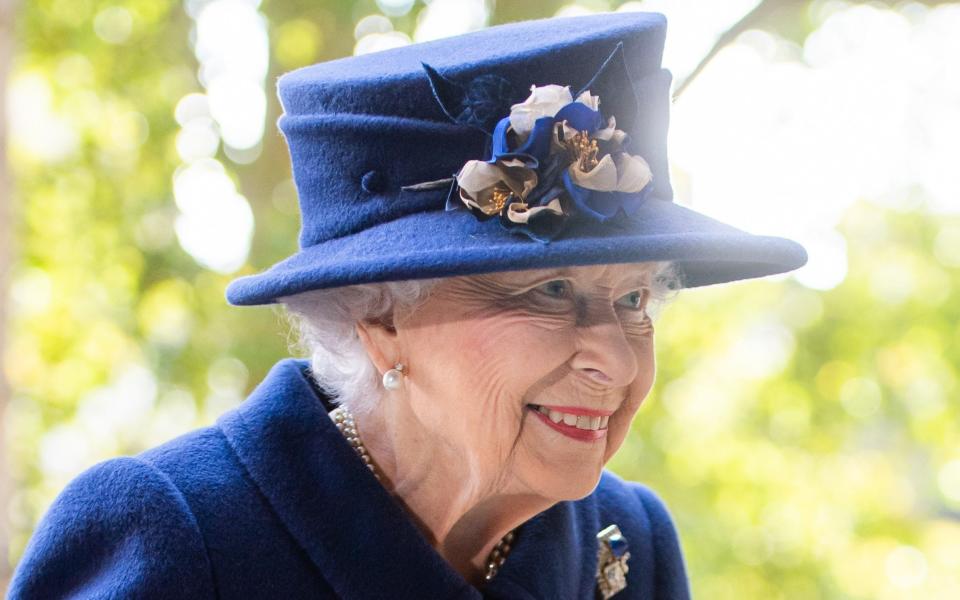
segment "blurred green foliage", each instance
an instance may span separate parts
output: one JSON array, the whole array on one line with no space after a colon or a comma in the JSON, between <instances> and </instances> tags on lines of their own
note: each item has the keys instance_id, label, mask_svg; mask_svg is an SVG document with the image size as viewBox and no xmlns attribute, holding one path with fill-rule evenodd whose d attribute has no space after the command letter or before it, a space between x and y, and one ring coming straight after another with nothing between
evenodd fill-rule
<instances>
[{"instance_id":1,"label":"blurred green foliage","mask_svg":"<svg viewBox=\"0 0 960 600\"><path fill-rule=\"evenodd\" d=\"M960 225L920 210L904 214L862 201L849 211L841 228L849 243L850 274L841 286L820 294L788 280L751 282L683 292L658 320L658 384L636 421L635 432L610 466L627 477L648 482L664 496L677 521L697 598L901 598L921 570L925 580L912 597L954 597L960 589L960 409L956 401L960 357L960 260L937 263L932 256L960 252L943 237ZM2 358L14 392L6 423L13 476L11 564L15 564L36 522L54 496L77 471L114 454L133 453L213 420L245 396L277 359L288 354L288 333L275 309L228 307L223 298L224 285L236 275L259 271L295 250L298 221L286 150L272 124L280 109L268 90L268 126L258 161L234 165L220 149L218 157L253 208L257 229L248 262L238 274L222 275L201 267L177 244L171 176L180 163L174 107L185 94L202 91L191 45L191 20L181 3L167 0L31 0L19 6L14 78L38 81L77 136L74 152L51 161L12 146L18 256L13 278L11 335ZM268 20L271 51L267 90L280 72L353 52L353 25L378 7L372 2L273 0L260 6ZM497 2L492 23L552 15L562 2ZM125 36L110 34L117 6L133 16ZM412 32L420 4L393 22L396 30Z\"/></svg>"},{"instance_id":2,"label":"blurred green foliage","mask_svg":"<svg viewBox=\"0 0 960 600\"><path fill-rule=\"evenodd\" d=\"M862 202L851 207L840 228L849 243L849 274L840 287L817 293L792 282L757 281L683 292L658 320L658 384L635 422L633 437L610 465L626 476L651 483L666 498L677 522L697 593L706 598L953 598L960 590L960 495L956 478L960 455L960 405L956 402L960 372L960 269L932 261L937 245L956 232L960 219L937 217L922 210L906 213ZM912 578L925 578L925 584L911 590Z\"/></svg>"}]
</instances>

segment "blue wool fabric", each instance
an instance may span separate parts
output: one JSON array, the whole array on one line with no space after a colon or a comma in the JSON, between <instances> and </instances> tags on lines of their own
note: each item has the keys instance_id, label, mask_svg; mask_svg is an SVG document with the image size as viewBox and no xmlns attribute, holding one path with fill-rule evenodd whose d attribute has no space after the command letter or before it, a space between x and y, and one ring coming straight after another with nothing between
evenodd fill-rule
<instances>
[{"instance_id":1,"label":"blue wool fabric","mask_svg":"<svg viewBox=\"0 0 960 600\"><path fill-rule=\"evenodd\" d=\"M560 502L522 525L504 567L482 592L467 583L428 543L405 512L372 475L326 414L333 406L311 382L307 360L282 359L244 403L223 415L214 426L197 430L133 457L115 458L92 467L69 484L52 505L37 528L14 575L9 591L10 600L51 600L57 598L190 599L444 599L579 600L595 598L598 531L611 524L617 524L630 545L628 585L615 599L676 600L689 598L687 577L674 525L663 503L650 489L605 471L595 491L583 500Z\"/></svg>"},{"instance_id":2,"label":"blue wool fabric","mask_svg":"<svg viewBox=\"0 0 960 600\"><path fill-rule=\"evenodd\" d=\"M671 74L660 66L667 23L662 15L653 13L619 13L525 21L497 26L464 35L326 62L296 70L279 78L278 91L284 113L277 122L288 146L301 209L300 251L261 273L238 278L227 287L227 301L239 305L265 304L302 291L360 283L563 266L667 260L677 260L688 288L784 272L801 266L808 260L804 248L792 240L748 233L673 203L667 156ZM631 152L648 162L654 179L641 198L623 205L640 205L639 211L600 223L584 219L566 228L560 236L545 243L503 228L497 219L481 220L465 210L444 210L451 195L451 180L468 160L489 160L492 145L491 124L509 115L511 105L525 101L532 86L565 85L575 92L593 82L602 66L610 66L600 86L600 109L619 113L617 123L629 136Z\"/></svg>"}]
</instances>

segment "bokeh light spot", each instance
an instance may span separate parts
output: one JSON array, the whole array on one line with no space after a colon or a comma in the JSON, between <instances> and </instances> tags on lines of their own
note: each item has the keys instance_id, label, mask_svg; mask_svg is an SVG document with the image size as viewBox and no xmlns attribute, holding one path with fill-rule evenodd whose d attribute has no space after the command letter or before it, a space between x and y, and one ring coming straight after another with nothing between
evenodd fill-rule
<instances>
[{"instance_id":1,"label":"bokeh light spot","mask_svg":"<svg viewBox=\"0 0 960 600\"><path fill-rule=\"evenodd\" d=\"M126 8L119 6L111 6L100 11L94 19L93 27L97 35L104 41L111 44L121 44L127 41L133 29L133 15Z\"/></svg>"}]
</instances>

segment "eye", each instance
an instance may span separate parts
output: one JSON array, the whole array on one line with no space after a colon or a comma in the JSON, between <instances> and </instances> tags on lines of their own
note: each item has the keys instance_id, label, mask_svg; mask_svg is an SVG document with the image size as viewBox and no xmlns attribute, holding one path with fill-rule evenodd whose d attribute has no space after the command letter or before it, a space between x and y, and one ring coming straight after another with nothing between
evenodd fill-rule
<instances>
[{"instance_id":1,"label":"eye","mask_svg":"<svg viewBox=\"0 0 960 600\"><path fill-rule=\"evenodd\" d=\"M618 299L616 302L617 305L633 310L645 310L646 290L635 290Z\"/></svg>"},{"instance_id":2,"label":"eye","mask_svg":"<svg viewBox=\"0 0 960 600\"><path fill-rule=\"evenodd\" d=\"M568 297L570 293L570 285L568 281L560 279L556 280L552 280L538 286L536 289L541 292L553 298L559 299Z\"/></svg>"}]
</instances>

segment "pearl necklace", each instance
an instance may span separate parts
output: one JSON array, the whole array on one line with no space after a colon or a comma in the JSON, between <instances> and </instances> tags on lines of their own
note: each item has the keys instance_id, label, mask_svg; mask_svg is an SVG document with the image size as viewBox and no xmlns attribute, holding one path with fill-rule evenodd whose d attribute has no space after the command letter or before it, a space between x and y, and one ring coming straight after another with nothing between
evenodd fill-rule
<instances>
[{"instance_id":1,"label":"pearl necklace","mask_svg":"<svg viewBox=\"0 0 960 600\"><path fill-rule=\"evenodd\" d=\"M339 431L343 434L347 441L355 450L377 480L382 483L381 477L374 465L371 457L360 439L353 416L344 406L339 406L329 413ZM515 530L507 533L497 544L493 549L487 559L484 581L490 581L497 573L504 563L511 549L511 545L515 537Z\"/></svg>"}]
</instances>

